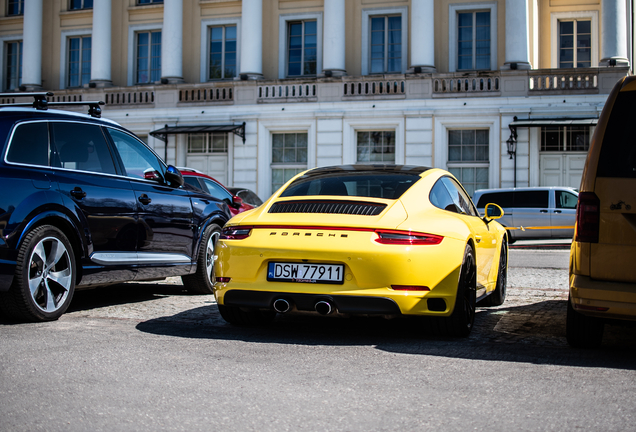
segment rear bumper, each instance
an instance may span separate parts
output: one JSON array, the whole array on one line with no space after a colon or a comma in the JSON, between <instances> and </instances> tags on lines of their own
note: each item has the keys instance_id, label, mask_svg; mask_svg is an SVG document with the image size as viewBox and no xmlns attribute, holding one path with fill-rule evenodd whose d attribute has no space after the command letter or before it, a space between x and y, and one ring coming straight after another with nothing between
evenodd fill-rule
<instances>
[{"instance_id":1,"label":"rear bumper","mask_svg":"<svg viewBox=\"0 0 636 432\"><path fill-rule=\"evenodd\" d=\"M388 298L357 296L305 294L299 293L290 293L259 291L241 290L229 290L224 297L224 304L228 306L234 306L263 309L271 309L275 300L280 299L284 299L290 303L294 309L301 311L314 311L316 303L320 301L327 301L333 304L339 313L348 314L381 315L398 315L401 313L397 304L392 300Z\"/></svg>"},{"instance_id":2,"label":"rear bumper","mask_svg":"<svg viewBox=\"0 0 636 432\"><path fill-rule=\"evenodd\" d=\"M611 282L599 280L595 280L587 276L570 274L570 296L573 306L576 311L586 315L606 318L636 321L636 284L630 283ZM607 308L607 310L601 311L590 310L590 308Z\"/></svg>"}]
</instances>

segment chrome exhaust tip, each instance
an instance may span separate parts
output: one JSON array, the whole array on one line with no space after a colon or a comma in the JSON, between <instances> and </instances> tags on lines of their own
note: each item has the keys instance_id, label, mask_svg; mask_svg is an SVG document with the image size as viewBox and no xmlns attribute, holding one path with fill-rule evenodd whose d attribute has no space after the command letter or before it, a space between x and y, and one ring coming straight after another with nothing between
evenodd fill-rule
<instances>
[{"instance_id":1,"label":"chrome exhaust tip","mask_svg":"<svg viewBox=\"0 0 636 432\"><path fill-rule=\"evenodd\" d=\"M315 303L315 311L322 315L326 315L331 314L334 310L334 309L331 304L327 301L322 300Z\"/></svg>"},{"instance_id":2,"label":"chrome exhaust tip","mask_svg":"<svg viewBox=\"0 0 636 432\"><path fill-rule=\"evenodd\" d=\"M291 308L291 305L287 300L280 298L278 299L277 299L273 302L273 306L274 310L278 313L284 313L288 312Z\"/></svg>"}]
</instances>

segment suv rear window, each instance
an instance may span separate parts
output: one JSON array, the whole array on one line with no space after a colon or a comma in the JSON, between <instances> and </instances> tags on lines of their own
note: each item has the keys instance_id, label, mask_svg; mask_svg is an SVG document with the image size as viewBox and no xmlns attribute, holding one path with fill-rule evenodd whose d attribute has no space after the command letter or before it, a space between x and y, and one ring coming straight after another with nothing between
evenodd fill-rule
<instances>
[{"instance_id":1,"label":"suv rear window","mask_svg":"<svg viewBox=\"0 0 636 432\"><path fill-rule=\"evenodd\" d=\"M619 93L612 108L603 139L597 171L597 177L636 178L636 143L633 139L636 135L636 123L633 118L636 113L636 91Z\"/></svg>"},{"instance_id":2,"label":"suv rear window","mask_svg":"<svg viewBox=\"0 0 636 432\"><path fill-rule=\"evenodd\" d=\"M386 173L377 170L373 171L354 171L349 173L329 174L322 176L303 177L299 178L289 185L287 189L282 193L280 197L307 196L324 195L397 199L419 179L420 175L409 173Z\"/></svg>"},{"instance_id":3,"label":"suv rear window","mask_svg":"<svg viewBox=\"0 0 636 432\"><path fill-rule=\"evenodd\" d=\"M43 166L49 166L51 154L49 143L48 128L46 122L38 122L36 123L27 123L17 126L14 133L7 156L7 161L9 162Z\"/></svg>"}]
</instances>

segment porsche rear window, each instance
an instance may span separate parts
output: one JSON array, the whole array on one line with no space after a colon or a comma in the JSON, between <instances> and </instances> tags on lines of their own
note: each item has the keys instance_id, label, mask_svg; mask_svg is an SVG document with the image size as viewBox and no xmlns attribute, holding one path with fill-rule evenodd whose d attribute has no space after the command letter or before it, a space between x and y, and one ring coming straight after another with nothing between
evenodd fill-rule
<instances>
[{"instance_id":1,"label":"porsche rear window","mask_svg":"<svg viewBox=\"0 0 636 432\"><path fill-rule=\"evenodd\" d=\"M418 174L408 173L384 173L377 171L354 171L356 172L332 174L321 176L301 177L291 183L280 197L311 196L322 196L326 195L335 196L362 197L393 199L398 199L420 178Z\"/></svg>"},{"instance_id":2,"label":"porsche rear window","mask_svg":"<svg viewBox=\"0 0 636 432\"><path fill-rule=\"evenodd\" d=\"M612 108L603 139L597 171L597 177L632 178L636 178L636 123L633 118L636 113L636 90L627 92L620 92Z\"/></svg>"}]
</instances>

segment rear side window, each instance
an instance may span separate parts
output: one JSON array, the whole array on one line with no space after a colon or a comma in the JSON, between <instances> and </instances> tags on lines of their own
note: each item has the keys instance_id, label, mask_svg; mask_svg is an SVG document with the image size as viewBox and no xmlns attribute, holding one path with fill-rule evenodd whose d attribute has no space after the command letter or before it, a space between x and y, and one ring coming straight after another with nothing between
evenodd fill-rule
<instances>
[{"instance_id":1,"label":"rear side window","mask_svg":"<svg viewBox=\"0 0 636 432\"><path fill-rule=\"evenodd\" d=\"M116 173L114 162L107 143L100 127L96 125L61 122L59 123L51 123L51 134L57 153L52 163L55 167L100 173L112 174Z\"/></svg>"},{"instance_id":2,"label":"rear side window","mask_svg":"<svg viewBox=\"0 0 636 432\"><path fill-rule=\"evenodd\" d=\"M222 187L216 183L208 179L203 178L203 180L210 194L214 197L221 200L228 199L231 203L232 195Z\"/></svg>"},{"instance_id":3,"label":"rear side window","mask_svg":"<svg viewBox=\"0 0 636 432\"><path fill-rule=\"evenodd\" d=\"M612 109L604 135L597 170L597 177L632 178L636 178L636 123L634 119L636 112L636 91L619 93Z\"/></svg>"},{"instance_id":4,"label":"rear side window","mask_svg":"<svg viewBox=\"0 0 636 432\"><path fill-rule=\"evenodd\" d=\"M500 192L498 193L486 193L482 195L479 199L477 206L479 208L483 208L489 203L493 203L498 205L503 208L513 207L514 199L514 192Z\"/></svg>"},{"instance_id":5,"label":"rear side window","mask_svg":"<svg viewBox=\"0 0 636 432\"><path fill-rule=\"evenodd\" d=\"M36 123L29 123L18 125L15 130L9 149L7 156L7 161L17 163L44 166L49 166L49 162L51 158L51 148L49 144L48 128L46 122L40 122Z\"/></svg>"},{"instance_id":6,"label":"rear side window","mask_svg":"<svg viewBox=\"0 0 636 432\"><path fill-rule=\"evenodd\" d=\"M548 189L543 191L520 191L514 192L514 203L513 207L518 208L547 208L549 205L549 193Z\"/></svg>"}]
</instances>

